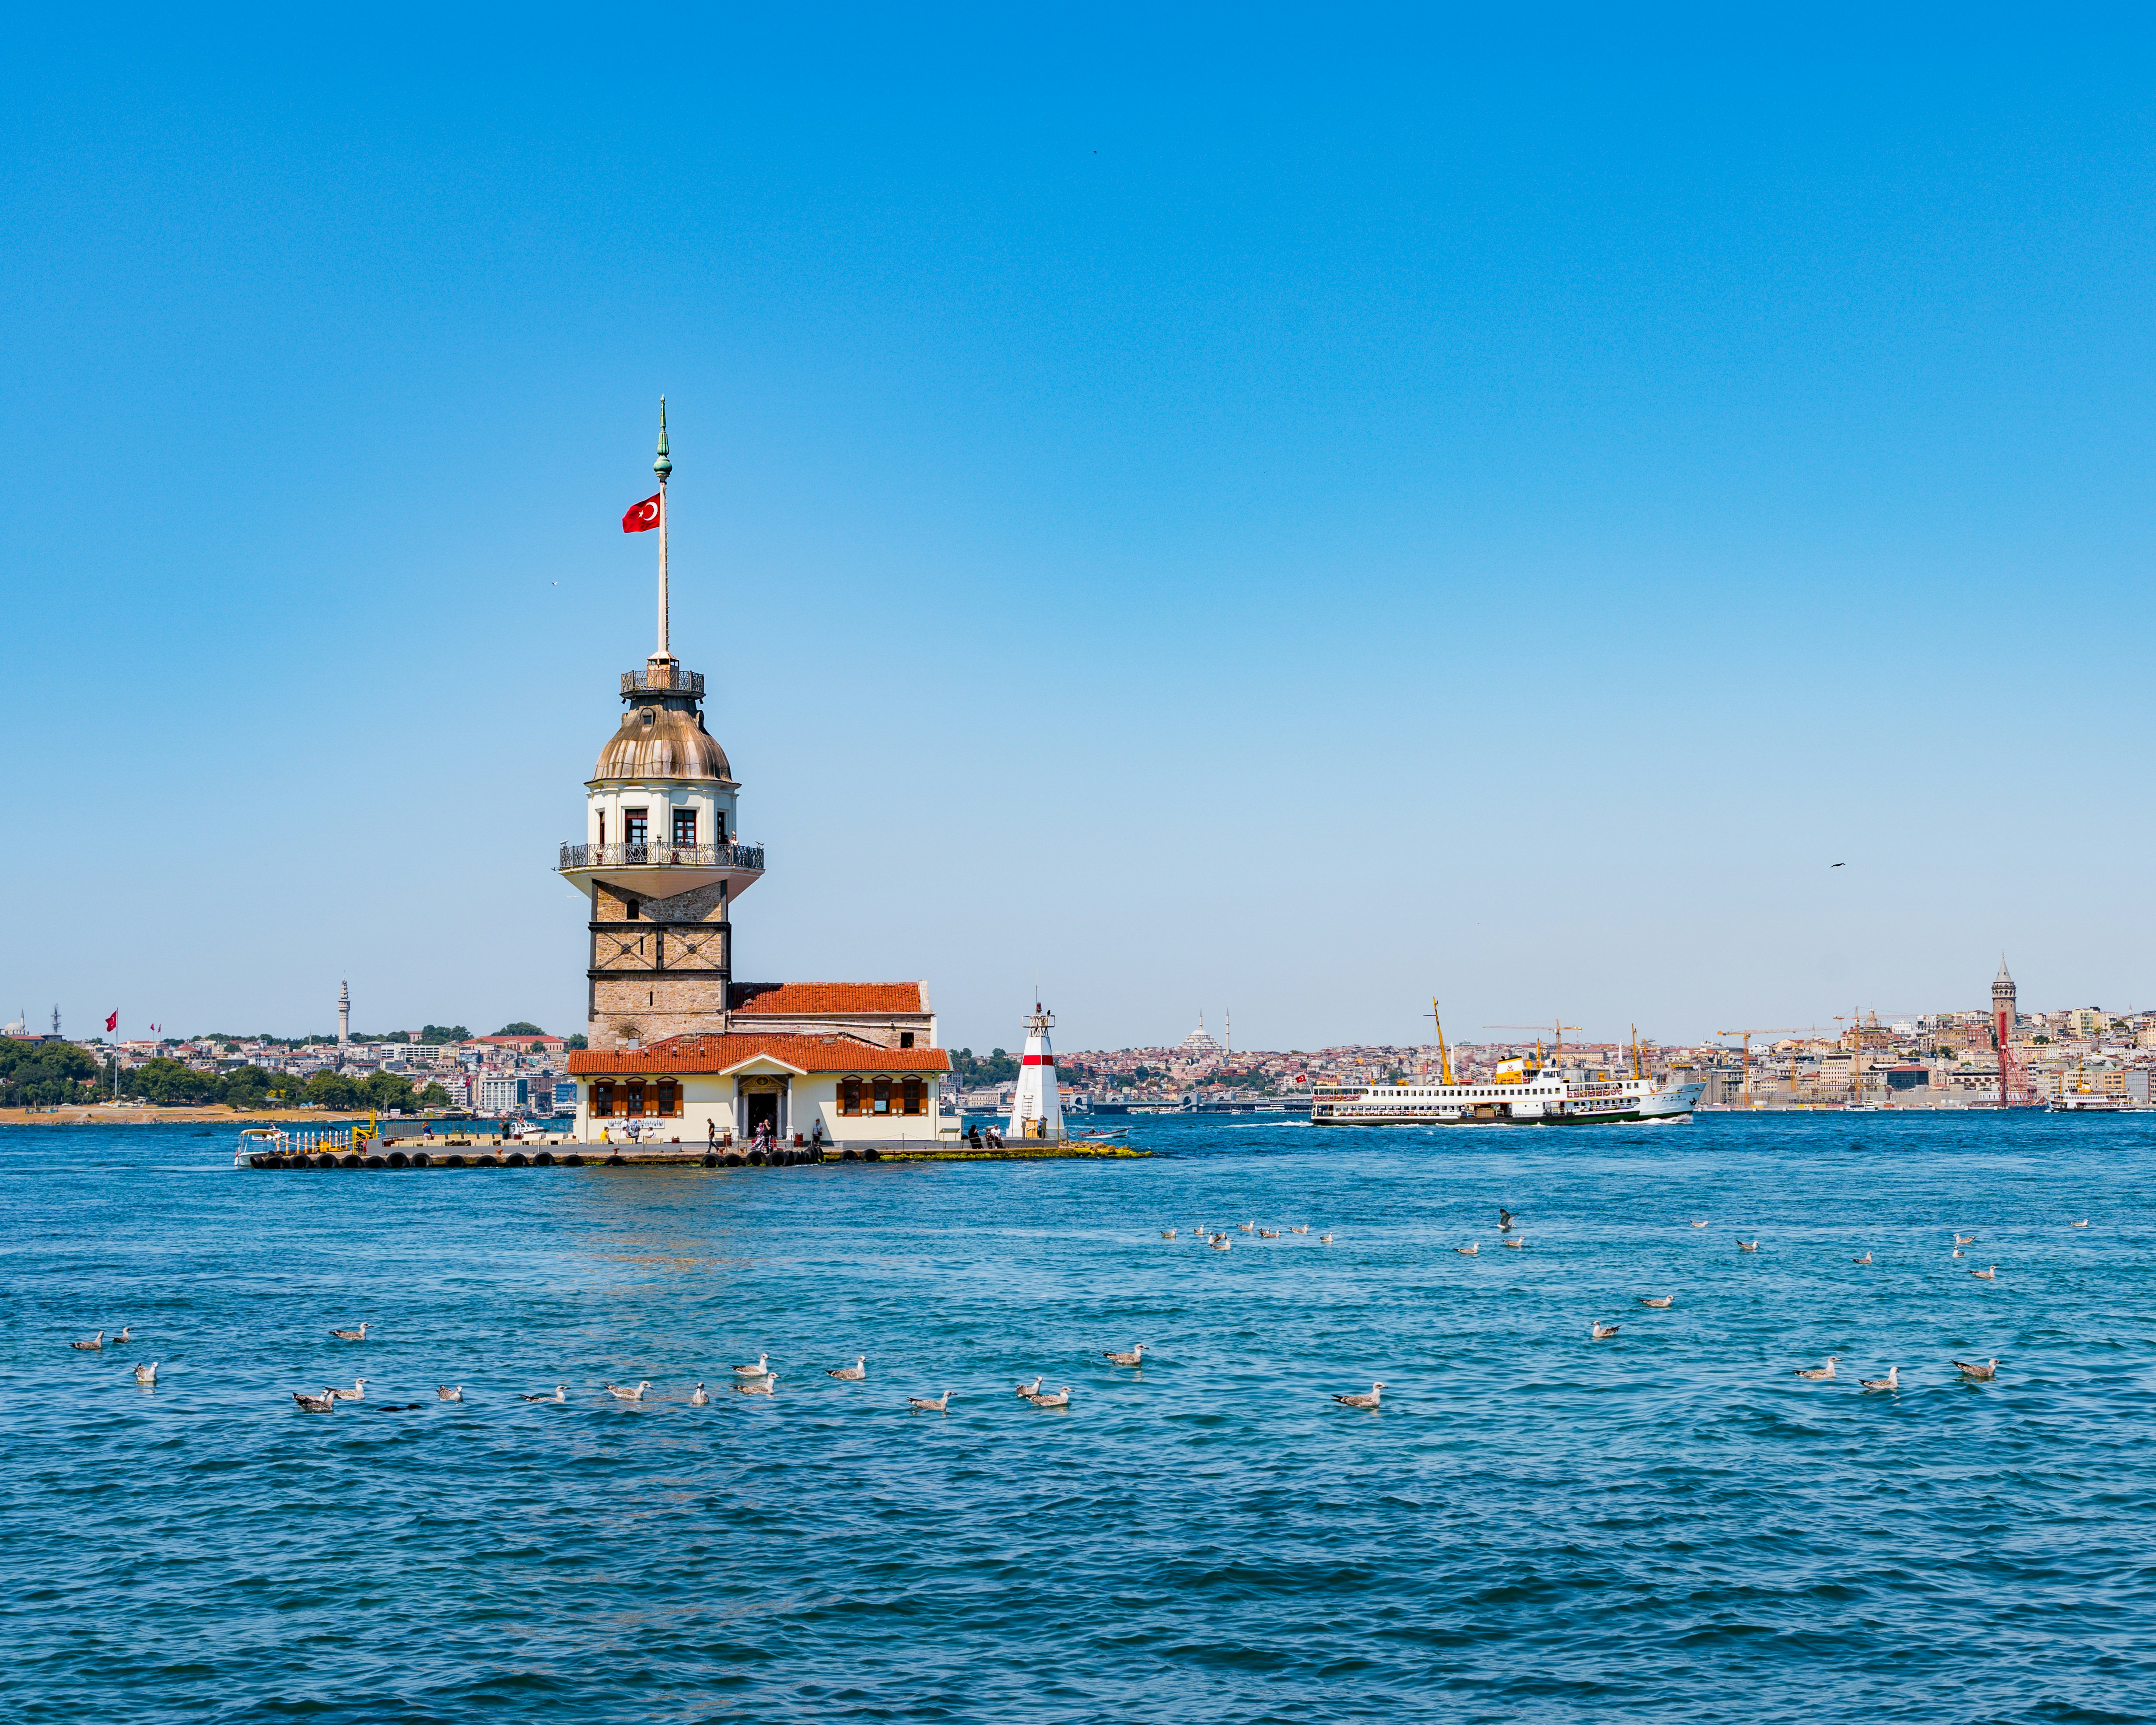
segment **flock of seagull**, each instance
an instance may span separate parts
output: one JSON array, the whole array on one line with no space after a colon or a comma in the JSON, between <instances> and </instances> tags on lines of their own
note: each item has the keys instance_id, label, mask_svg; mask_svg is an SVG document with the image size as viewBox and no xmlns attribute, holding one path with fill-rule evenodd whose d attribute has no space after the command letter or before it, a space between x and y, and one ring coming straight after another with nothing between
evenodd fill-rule
<instances>
[{"instance_id":1,"label":"flock of seagull","mask_svg":"<svg viewBox=\"0 0 2156 1725\"><path fill-rule=\"evenodd\" d=\"M743 1394L774 1394L779 1380L767 1351L754 1362L732 1368L734 1390ZM301 1409L312 1414L334 1413L340 1403L365 1401L367 1379L361 1376L349 1388L329 1387L319 1396L293 1391L293 1399ZM1043 1409L1069 1409L1071 1387L1043 1393L1044 1374L1014 1387L1016 1397ZM124 1326L108 1341L105 1329L69 1345L79 1353L132 1344L131 1326ZM1999 1360L1950 1362L1964 1382L1994 1382ZM1334 1394L1332 1401L1352 1409L1378 1411L1385 1384L1379 1380L1366 1393ZM1501 1246L1522 1250L1527 1242L1512 1212L1501 1207L1497 1216ZM1311 1233L1308 1224L1270 1230L1252 1220L1236 1224L1240 1233L1267 1240ZM1112 1367L1137 1369L1152 1344L1140 1343L1127 1351L1103 1351L1101 1357ZM603 1393L619 1402L640 1403L653 1386L647 1379L629 1387L603 1381ZM1820 1366L1794 1368L1793 1375L1815 1383L1835 1380L1840 1356L1829 1356ZM1221 1251L1233 1248L1230 1235L1200 1224L1188 1231L1191 1238ZM850 1365L826 1369L826 1376L842 1383L865 1381L867 1358L862 1354ZM1884 1377L1856 1380L1865 1393L1899 1390L1898 1365L1890 1365ZM938 1397L908 1396L915 1412L947 1413L952 1392L947 1389ZM569 1401L568 1385L557 1384L550 1393L524 1394L519 1399L529 1404L562 1404ZM351 1328L332 1328L330 1336L341 1342L364 1344L372 1322L367 1320ZM137 1363L131 1368L136 1385L154 1389L161 1361ZM1619 1337L1621 1326L1596 1319L1590 1322L1590 1342ZM1639 1296L1640 1305L1656 1311L1672 1308L1674 1294ZM1958 1260L1979 1236L1955 1232L1951 1256ZM438 1385L439 1402L462 1403L463 1386ZM690 1405L707 1406L712 1398L701 1380L686 1397ZM424 1403L373 1404L383 1412L416 1411ZM1996 1281L1995 1265L1968 1272L1979 1280ZM1761 1242L1738 1239L1738 1251L1756 1254ZM1479 1241L1453 1248L1460 1255L1477 1255ZM1872 1265L1870 1250L1851 1260L1860 1267ZM1163 1240L1176 1240L1178 1229L1160 1230ZM1705 1219L1691 1221L1691 1227L1702 1230L1712 1224ZM1320 1235L1318 1244L1332 1245L1334 1235ZM2085 1218L2069 1224L2077 1230L2091 1225Z\"/></svg>"}]
</instances>

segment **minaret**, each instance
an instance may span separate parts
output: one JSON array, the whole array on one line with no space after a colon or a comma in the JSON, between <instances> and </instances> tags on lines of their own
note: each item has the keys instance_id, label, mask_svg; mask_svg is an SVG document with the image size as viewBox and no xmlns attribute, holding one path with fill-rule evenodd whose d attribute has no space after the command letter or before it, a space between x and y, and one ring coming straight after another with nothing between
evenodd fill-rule
<instances>
[{"instance_id":1,"label":"minaret","mask_svg":"<svg viewBox=\"0 0 2156 1725\"><path fill-rule=\"evenodd\" d=\"M1023 1020L1029 1031L1009 1118L1007 1138L1063 1139L1064 1130L1057 1080L1048 1033L1055 1020L1037 1000L1034 1011Z\"/></svg>"},{"instance_id":2,"label":"minaret","mask_svg":"<svg viewBox=\"0 0 2156 1725\"><path fill-rule=\"evenodd\" d=\"M55 1004L52 1009L52 1035L56 1040L59 1038L61 1030L61 1018L59 1007Z\"/></svg>"},{"instance_id":3,"label":"minaret","mask_svg":"<svg viewBox=\"0 0 2156 1725\"><path fill-rule=\"evenodd\" d=\"M348 1046L350 1039L350 1016L351 1004L348 980L341 982L338 1006L338 1045L341 1049Z\"/></svg>"},{"instance_id":4,"label":"minaret","mask_svg":"<svg viewBox=\"0 0 2156 1725\"><path fill-rule=\"evenodd\" d=\"M620 675L623 719L587 782L587 839L562 845L558 871L591 901L587 1034L594 1050L647 1044L678 1034L726 1029L732 963L731 902L763 871L763 850L739 843L737 783L723 751L704 727L704 676L682 669L671 654L665 495L672 470L662 398L657 457L660 549L656 649L643 670Z\"/></svg>"}]
</instances>

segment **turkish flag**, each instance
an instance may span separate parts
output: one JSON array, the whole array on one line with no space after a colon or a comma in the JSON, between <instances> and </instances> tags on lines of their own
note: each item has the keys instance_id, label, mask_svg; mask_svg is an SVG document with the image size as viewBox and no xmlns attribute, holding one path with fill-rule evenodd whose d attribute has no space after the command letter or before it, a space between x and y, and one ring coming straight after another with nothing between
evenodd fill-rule
<instances>
[{"instance_id":1,"label":"turkish flag","mask_svg":"<svg viewBox=\"0 0 2156 1725\"><path fill-rule=\"evenodd\" d=\"M108 1015L105 1027L107 1032L112 1032L116 1030L117 1020L117 1013L116 1011Z\"/></svg>"},{"instance_id":2,"label":"turkish flag","mask_svg":"<svg viewBox=\"0 0 2156 1725\"><path fill-rule=\"evenodd\" d=\"M660 526L663 506L663 491L631 507L623 517L622 526L625 533L649 531Z\"/></svg>"}]
</instances>

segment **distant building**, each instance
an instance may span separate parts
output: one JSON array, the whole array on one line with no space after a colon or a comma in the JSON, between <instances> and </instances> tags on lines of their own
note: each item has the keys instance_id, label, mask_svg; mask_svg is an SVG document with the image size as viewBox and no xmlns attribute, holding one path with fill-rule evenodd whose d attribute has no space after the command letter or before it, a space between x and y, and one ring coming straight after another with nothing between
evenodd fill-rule
<instances>
[{"instance_id":1,"label":"distant building","mask_svg":"<svg viewBox=\"0 0 2156 1725\"><path fill-rule=\"evenodd\" d=\"M484 1112L511 1112L522 1110L529 1105L529 1081L522 1076L488 1076L478 1081L478 1108Z\"/></svg>"}]
</instances>

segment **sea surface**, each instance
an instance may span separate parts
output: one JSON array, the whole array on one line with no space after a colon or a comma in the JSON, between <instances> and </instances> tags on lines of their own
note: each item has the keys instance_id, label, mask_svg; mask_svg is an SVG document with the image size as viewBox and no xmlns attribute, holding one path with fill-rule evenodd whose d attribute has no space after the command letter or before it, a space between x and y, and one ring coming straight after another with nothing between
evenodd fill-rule
<instances>
[{"instance_id":1,"label":"sea surface","mask_svg":"<svg viewBox=\"0 0 2156 1725\"><path fill-rule=\"evenodd\" d=\"M2114 1721L2156 1717L2156 1117L1722 1116L1661 1128L1317 1131L1291 1121L1138 1120L1144 1161L738 1169L235 1172L233 1130L157 1127L0 1128L0 1719L361 1722L1617 1720ZM316 1416L291 1399L360 1375L367 1397ZM776 1394L737 1394L731 1367L769 1352ZM135 1345L81 1353L69 1341L126 1322ZM1072 1404L1046 1412L1012 1394L1037 1373ZM1995 1383L1961 1383L1949 1360L1998 1358ZM1518 1212L1525 1249L1501 1249L1497 1206ZM947 1414L916 1414L906 1398L950 1390ZM1383 1381L1376 1414L1332 1402ZM1196 1224L1234 1231L1229 1252L1193 1241ZM1146 1342L1140 1372L1099 1357ZM1791 1375L1837 1354L1833 1383ZM864 1383L824 1375L865 1353ZM601 1389L649 1379L640 1405ZM1860 1389L1898 1364L1897 1394Z\"/></svg>"}]
</instances>

